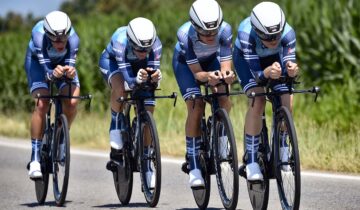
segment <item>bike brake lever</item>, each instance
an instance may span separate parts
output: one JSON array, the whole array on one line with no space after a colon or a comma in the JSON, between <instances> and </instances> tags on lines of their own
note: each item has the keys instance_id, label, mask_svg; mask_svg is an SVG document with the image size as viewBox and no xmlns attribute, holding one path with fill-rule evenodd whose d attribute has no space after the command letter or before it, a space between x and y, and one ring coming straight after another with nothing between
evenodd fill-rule
<instances>
[{"instance_id":1,"label":"bike brake lever","mask_svg":"<svg viewBox=\"0 0 360 210\"><path fill-rule=\"evenodd\" d=\"M320 88L316 86L314 88L313 86L312 92L316 94L315 95L314 102L318 101L317 100L318 95L320 91Z\"/></svg>"},{"instance_id":2,"label":"bike brake lever","mask_svg":"<svg viewBox=\"0 0 360 210\"><path fill-rule=\"evenodd\" d=\"M177 98L177 93L175 92L173 92L172 97L174 98L174 102L173 106L175 107L176 106Z\"/></svg>"}]
</instances>

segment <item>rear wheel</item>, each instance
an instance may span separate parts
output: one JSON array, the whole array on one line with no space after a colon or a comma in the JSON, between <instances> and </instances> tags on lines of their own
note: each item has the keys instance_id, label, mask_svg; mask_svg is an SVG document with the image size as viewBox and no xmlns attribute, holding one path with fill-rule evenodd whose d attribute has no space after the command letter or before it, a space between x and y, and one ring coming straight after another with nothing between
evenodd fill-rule
<instances>
[{"instance_id":1,"label":"rear wheel","mask_svg":"<svg viewBox=\"0 0 360 210\"><path fill-rule=\"evenodd\" d=\"M47 144L45 143L49 142L51 142L47 139L52 137L47 133L45 133L43 138L43 142L41 152L41 167L42 175L43 175L42 179L36 179L35 182L35 188L37 200L39 204L44 204L47 194L49 179L49 170L48 165L49 167L49 161L50 161L48 157L49 153L49 148Z\"/></svg>"},{"instance_id":2,"label":"rear wheel","mask_svg":"<svg viewBox=\"0 0 360 210\"><path fill-rule=\"evenodd\" d=\"M116 171L113 172L114 183L118 198L123 205L127 205L131 198L133 186L133 171L132 162L133 160L131 152L131 146L132 142L130 134L130 126L129 111L130 107L126 107L125 110L124 124L125 128L121 135L122 135L124 146L122 157L122 160L118 161L120 165L118 165Z\"/></svg>"},{"instance_id":3,"label":"rear wheel","mask_svg":"<svg viewBox=\"0 0 360 210\"><path fill-rule=\"evenodd\" d=\"M196 203L200 210L201 209L206 209L208 205L210 196L210 187L211 183L210 178L210 169L208 168L208 164L207 164L209 160L207 160L206 155L204 152L201 152L199 156L199 161L202 174L203 178L204 178L205 186L204 188L192 188L193 195Z\"/></svg>"},{"instance_id":4,"label":"rear wheel","mask_svg":"<svg viewBox=\"0 0 360 210\"><path fill-rule=\"evenodd\" d=\"M56 121L56 129L55 138L53 144L52 152L53 166L53 189L55 200L57 206L62 206L65 202L68 186L69 175L70 165L70 146L69 131L67 119L65 115L62 113Z\"/></svg>"},{"instance_id":5,"label":"rear wheel","mask_svg":"<svg viewBox=\"0 0 360 210\"><path fill-rule=\"evenodd\" d=\"M275 141L275 151L276 175L279 196L281 201L282 209L292 209L296 210L299 209L300 201L301 186L300 167L300 162L298 146L296 133L291 114L287 108L282 106L277 114L276 124ZM280 135L286 131L287 135ZM280 145L280 140L282 142ZM281 137L286 136L283 138Z\"/></svg>"},{"instance_id":6,"label":"rear wheel","mask_svg":"<svg viewBox=\"0 0 360 210\"><path fill-rule=\"evenodd\" d=\"M269 161L267 155L270 151L268 151L269 146L268 148L267 141L268 143L267 130L266 125L263 125L263 128L260 137L259 142L258 157L258 162L264 179L261 181L257 181L255 182L251 181L247 181L248 194L249 194L250 201L254 210L266 210L268 205L269 193L269 186L270 188L269 182L270 176L269 171L267 167L269 166ZM244 140L244 148L246 152L246 146Z\"/></svg>"},{"instance_id":7,"label":"rear wheel","mask_svg":"<svg viewBox=\"0 0 360 210\"><path fill-rule=\"evenodd\" d=\"M129 202L131 198L133 185L133 173L131 164L132 160L130 155L131 155L129 151L125 150L123 154L123 161L121 166L117 166L117 168L115 172L113 172L113 175L114 183L118 198L123 205L127 205Z\"/></svg>"},{"instance_id":8,"label":"rear wheel","mask_svg":"<svg viewBox=\"0 0 360 210\"><path fill-rule=\"evenodd\" d=\"M214 160L215 166L215 170L218 188L221 199L223 206L227 209L235 209L237 205L239 185L238 164L237 152L234 134L231 122L227 113L224 109L219 109L215 115L215 129L213 143Z\"/></svg>"},{"instance_id":9,"label":"rear wheel","mask_svg":"<svg viewBox=\"0 0 360 210\"><path fill-rule=\"evenodd\" d=\"M156 125L151 112L147 111L146 113L142 115L141 126L141 138L139 144L139 153L141 162L140 165L140 172L143 192L146 200L150 207L155 207L159 200L161 189L161 159L160 148L157 130Z\"/></svg>"}]
</instances>

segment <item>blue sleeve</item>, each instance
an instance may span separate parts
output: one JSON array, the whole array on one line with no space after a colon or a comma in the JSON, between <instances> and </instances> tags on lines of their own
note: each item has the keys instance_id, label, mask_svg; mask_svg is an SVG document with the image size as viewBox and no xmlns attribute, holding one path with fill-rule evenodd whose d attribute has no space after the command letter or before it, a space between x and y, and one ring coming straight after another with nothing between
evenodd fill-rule
<instances>
[{"instance_id":1,"label":"blue sleeve","mask_svg":"<svg viewBox=\"0 0 360 210\"><path fill-rule=\"evenodd\" d=\"M160 69L160 60L162 52L162 45L160 39L157 37L152 47L152 49L149 54L148 65L148 67L155 69L153 70Z\"/></svg>"},{"instance_id":2,"label":"blue sleeve","mask_svg":"<svg viewBox=\"0 0 360 210\"><path fill-rule=\"evenodd\" d=\"M69 46L70 54L69 52L69 57L65 58L65 61L66 65L72 66L75 67L76 59L79 47L80 41L80 40L77 34L73 28L72 28L70 32L69 38L68 41L70 48Z\"/></svg>"},{"instance_id":3,"label":"blue sleeve","mask_svg":"<svg viewBox=\"0 0 360 210\"><path fill-rule=\"evenodd\" d=\"M256 43L255 38L254 38L247 33L239 30L238 34L238 38L240 41L241 50L244 56L245 61L247 62L252 73L256 75L260 80L264 80L266 79L264 75L263 70L261 67L259 57L256 52Z\"/></svg>"},{"instance_id":4,"label":"blue sleeve","mask_svg":"<svg viewBox=\"0 0 360 210\"><path fill-rule=\"evenodd\" d=\"M38 23L32 31L32 40L35 52L40 64L43 68L45 72L51 73L53 69L51 68L50 63L51 62L48 56L46 55L44 55L43 51L45 50L45 46L43 46L44 44L45 34L38 30Z\"/></svg>"},{"instance_id":5,"label":"blue sleeve","mask_svg":"<svg viewBox=\"0 0 360 210\"><path fill-rule=\"evenodd\" d=\"M283 47L283 55L282 60L283 66L286 66L286 63L289 61L296 63L296 53L295 55L296 47L296 40L295 31L293 29L289 30L282 39L281 43Z\"/></svg>"},{"instance_id":6,"label":"blue sleeve","mask_svg":"<svg viewBox=\"0 0 360 210\"><path fill-rule=\"evenodd\" d=\"M179 30L177 34L178 41L181 48L185 56L186 62L189 65L194 64L199 62L195 53L192 46L192 43L188 35L181 30Z\"/></svg>"},{"instance_id":7,"label":"blue sleeve","mask_svg":"<svg viewBox=\"0 0 360 210\"><path fill-rule=\"evenodd\" d=\"M231 27L230 25L226 23L225 26L220 35L220 61L223 61L232 60L232 32Z\"/></svg>"},{"instance_id":8,"label":"blue sleeve","mask_svg":"<svg viewBox=\"0 0 360 210\"><path fill-rule=\"evenodd\" d=\"M112 39L111 43L113 52L115 53L115 58L117 62L118 66L118 71L121 72L121 73L124 78L124 79L128 84L130 88L133 88L136 83L136 79L135 77L131 77L128 72L130 72L132 71L131 66L129 62L127 62L126 55L126 44L116 41L116 39Z\"/></svg>"}]
</instances>

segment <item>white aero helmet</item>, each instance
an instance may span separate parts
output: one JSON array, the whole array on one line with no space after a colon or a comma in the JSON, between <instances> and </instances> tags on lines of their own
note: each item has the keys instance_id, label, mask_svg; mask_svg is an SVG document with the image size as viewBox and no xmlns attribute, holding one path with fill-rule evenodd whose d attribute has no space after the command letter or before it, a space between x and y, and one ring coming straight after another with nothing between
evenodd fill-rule
<instances>
[{"instance_id":1,"label":"white aero helmet","mask_svg":"<svg viewBox=\"0 0 360 210\"><path fill-rule=\"evenodd\" d=\"M217 34L220 26L223 20L223 16L221 8L218 3L214 0L196 0L192 5L189 12L190 16L190 20L192 24L198 33L205 36L212 36Z\"/></svg>"},{"instance_id":2,"label":"white aero helmet","mask_svg":"<svg viewBox=\"0 0 360 210\"><path fill-rule=\"evenodd\" d=\"M71 27L71 22L68 16L68 15L63 12L59 11L53 11L46 15L43 22L44 22L44 30L46 35L53 41L63 41L67 40Z\"/></svg>"},{"instance_id":3,"label":"white aero helmet","mask_svg":"<svg viewBox=\"0 0 360 210\"><path fill-rule=\"evenodd\" d=\"M281 37L281 33L282 33L286 22L285 20L285 16L281 8L276 4L272 2L261 2L254 7L251 13L251 17L250 18L252 27L256 32L260 39L267 41L277 40Z\"/></svg>"},{"instance_id":4,"label":"white aero helmet","mask_svg":"<svg viewBox=\"0 0 360 210\"><path fill-rule=\"evenodd\" d=\"M130 21L127 27L127 35L130 45L131 43L132 48L136 50L136 51L145 52L145 51L149 52L156 39L156 32L155 28L153 24L150 20L147 19L142 17L138 17Z\"/></svg>"}]
</instances>

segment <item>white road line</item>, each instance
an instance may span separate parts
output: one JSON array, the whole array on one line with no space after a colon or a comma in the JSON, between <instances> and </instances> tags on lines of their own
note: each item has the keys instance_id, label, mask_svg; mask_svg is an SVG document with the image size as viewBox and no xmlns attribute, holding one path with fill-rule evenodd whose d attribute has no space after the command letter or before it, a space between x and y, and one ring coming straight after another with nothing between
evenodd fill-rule
<instances>
[{"instance_id":1,"label":"white road line","mask_svg":"<svg viewBox=\"0 0 360 210\"><path fill-rule=\"evenodd\" d=\"M360 176L348 175L332 174L328 173L318 172L302 171L300 175L305 176L323 178L336 179L351 180L360 181ZM30 150L31 146L30 141L16 140L12 140L8 138L4 137L0 137L0 146L3 147L8 147L22 149L26 149ZM86 156L97 157L106 158L110 157L108 152L94 151L89 151L78 149L71 148L71 154L75 155ZM162 162L167 163L169 163L181 165L184 161L185 160L179 159L166 157L162 157Z\"/></svg>"}]
</instances>

